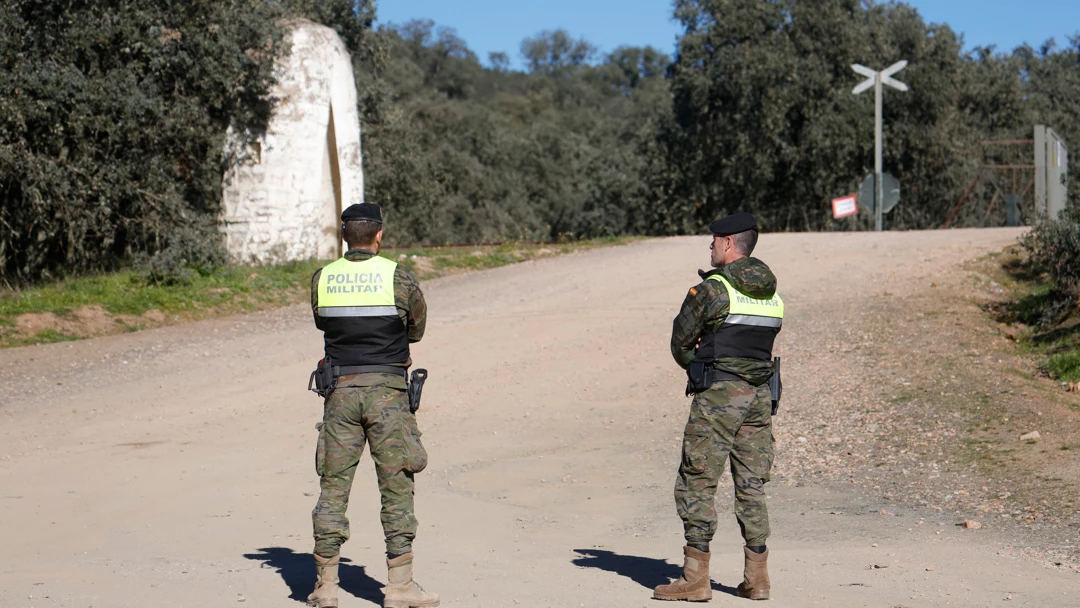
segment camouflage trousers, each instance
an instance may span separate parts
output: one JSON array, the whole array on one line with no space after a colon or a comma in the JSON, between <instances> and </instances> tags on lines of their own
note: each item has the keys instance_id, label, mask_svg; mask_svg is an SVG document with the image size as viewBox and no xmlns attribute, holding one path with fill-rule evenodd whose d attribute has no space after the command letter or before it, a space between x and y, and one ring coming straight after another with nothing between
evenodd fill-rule
<instances>
[{"instance_id":1,"label":"camouflage trousers","mask_svg":"<svg viewBox=\"0 0 1080 608\"><path fill-rule=\"evenodd\" d=\"M715 503L718 482L729 459L734 488L734 511L747 546L764 546L770 532L764 485L768 481L773 459L773 439L771 427L771 397L768 384L755 387L744 381L724 381L695 396L685 430L681 463L675 489L677 511L684 524L684 533L687 544L708 544L714 536L717 526Z\"/></svg>"},{"instance_id":2,"label":"camouflage trousers","mask_svg":"<svg viewBox=\"0 0 1080 608\"><path fill-rule=\"evenodd\" d=\"M415 417L410 411L405 391L387 386L339 387L325 400L323 421L320 427L316 456L316 469L321 478L321 494L312 514L316 554L329 558L339 553L341 545L349 538L349 522L346 516L350 493L359 459L367 442L374 460L381 500L381 518L388 554L402 554L410 552L418 524L414 511L414 474L423 470L427 463L427 455L420 441L420 434Z\"/></svg>"}]
</instances>

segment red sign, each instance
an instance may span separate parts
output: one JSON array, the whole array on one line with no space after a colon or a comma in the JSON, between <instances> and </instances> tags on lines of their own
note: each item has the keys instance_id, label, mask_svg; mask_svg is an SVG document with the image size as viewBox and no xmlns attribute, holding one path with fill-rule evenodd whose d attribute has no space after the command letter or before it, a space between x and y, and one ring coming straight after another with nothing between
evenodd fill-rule
<instances>
[{"instance_id":1,"label":"red sign","mask_svg":"<svg viewBox=\"0 0 1080 608\"><path fill-rule=\"evenodd\" d=\"M832 200L833 214L836 219L845 217L856 214L858 211L856 196L854 194Z\"/></svg>"}]
</instances>

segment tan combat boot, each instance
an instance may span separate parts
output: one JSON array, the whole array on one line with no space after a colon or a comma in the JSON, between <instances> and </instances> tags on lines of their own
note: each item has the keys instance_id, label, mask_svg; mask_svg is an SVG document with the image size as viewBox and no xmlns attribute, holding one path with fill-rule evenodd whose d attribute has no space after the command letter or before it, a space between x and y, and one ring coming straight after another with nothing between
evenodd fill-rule
<instances>
[{"instance_id":1,"label":"tan combat boot","mask_svg":"<svg viewBox=\"0 0 1080 608\"><path fill-rule=\"evenodd\" d=\"M748 598L752 600L768 600L770 596L770 590L771 586L767 568L768 549L759 554L744 546L744 580L737 588L738 597Z\"/></svg>"},{"instance_id":2,"label":"tan combat boot","mask_svg":"<svg viewBox=\"0 0 1080 608\"><path fill-rule=\"evenodd\" d=\"M388 572L388 584L385 589L384 608L432 608L440 605L440 599L437 594L424 591L422 587L413 580L413 554L412 552L387 560Z\"/></svg>"},{"instance_id":3,"label":"tan combat boot","mask_svg":"<svg viewBox=\"0 0 1080 608\"><path fill-rule=\"evenodd\" d=\"M317 581L314 591L308 596L307 601L309 605L318 608L338 608L338 571L340 555L336 555L330 558L325 558L314 553L317 570Z\"/></svg>"},{"instance_id":4,"label":"tan combat boot","mask_svg":"<svg viewBox=\"0 0 1080 608\"><path fill-rule=\"evenodd\" d=\"M673 583L656 587L654 591L654 599L667 600L702 601L709 601L712 597L712 593L709 569L710 553L703 552L686 545L684 549L685 560L683 576Z\"/></svg>"}]
</instances>

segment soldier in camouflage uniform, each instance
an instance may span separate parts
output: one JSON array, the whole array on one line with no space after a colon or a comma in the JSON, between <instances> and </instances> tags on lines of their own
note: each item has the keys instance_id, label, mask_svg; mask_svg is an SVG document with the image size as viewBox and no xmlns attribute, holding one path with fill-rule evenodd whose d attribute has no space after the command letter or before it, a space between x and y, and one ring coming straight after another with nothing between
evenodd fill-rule
<instances>
[{"instance_id":1,"label":"soldier in camouflage uniform","mask_svg":"<svg viewBox=\"0 0 1080 608\"><path fill-rule=\"evenodd\" d=\"M349 523L345 514L357 465L366 442L374 459L382 505L381 518L386 543L389 578L383 605L388 608L414 608L439 606L439 596L425 591L412 579L412 544L418 526L413 507L414 475L424 469L428 461L406 393L406 369L412 364L407 344L418 341L424 336L427 308L416 277L407 269L377 255L382 241L382 220L379 206L365 203L351 206L342 213L343 233L349 248L343 258L317 271L312 278L312 305L316 326L324 332L326 354L342 369L335 389L326 397L316 452L316 468L321 480L321 495L312 513L318 581L307 602L319 608L338 607L338 568L341 546L349 537Z\"/></svg>"},{"instance_id":2,"label":"soldier in camouflage uniform","mask_svg":"<svg viewBox=\"0 0 1080 608\"><path fill-rule=\"evenodd\" d=\"M770 530L764 490L773 460L773 438L771 428L772 400L768 382L773 374L772 347L783 317L783 303L776 294L776 278L766 264L749 256L757 242L757 224L753 217L743 212L712 222L713 241L711 245L713 270L700 273L703 282L690 289L673 324L671 351L678 365L688 369L696 360L711 376L695 392L685 430L682 458L675 486L676 511L683 522L686 545L683 577L671 584L658 586L653 594L656 599L699 601L711 600L709 569L709 546L717 527L715 500L718 482L728 461L734 484L735 512L744 540L744 581L737 587L738 596L754 599L768 599L770 587L766 564L768 555L766 543Z\"/></svg>"}]
</instances>

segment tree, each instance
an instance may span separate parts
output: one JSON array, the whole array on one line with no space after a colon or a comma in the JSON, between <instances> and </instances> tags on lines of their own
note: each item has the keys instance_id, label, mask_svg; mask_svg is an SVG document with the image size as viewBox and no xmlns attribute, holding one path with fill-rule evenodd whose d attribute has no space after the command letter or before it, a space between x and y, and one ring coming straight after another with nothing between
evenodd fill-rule
<instances>
[{"instance_id":1,"label":"tree","mask_svg":"<svg viewBox=\"0 0 1080 608\"><path fill-rule=\"evenodd\" d=\"M596 48L583 39L574 40L567 31L560 29L552 31L544 31L535 37L526 39L521 46L521 52L527 63L530 72L540 72L550 76L571 74L575 68L584 67L596 54Z\"/></svg>"},{"instance_id":2,"label":"tree","mask_svg":"<svg viewBox=\"0 0 1080 608\"><path fill-rule=\"evenodd\" d=\"M259 0L169 3L140 0L116 2L14 1L0 6L0 130L0 261L0 281L11 285L117 265L139 253L156 253L176 242L200 244L180 257L212 263L222 257L216 226L224 158L222 152L227 128L258 134L272 109L268 98L274 56L282 50L278 10Z\"/></svg>"},{"instance_id":3,"label":"tree","mask_svg":"<svg viewBox=\"0 0 1080 608\"><path fill-rule=\"evenodd\" d=\"M902 76L913 88L908 94L887 93L885 166L904 183L904 205L889 218L893 226L926 226L939 217L951 196L958 193L970 161L956 162L979 135L966 123L957 103L961 89L969 80L969 62L960 56L960 41L947 26L927 26L915 10L903 4L865 5L855 0L821 2L734 0L679 0L675 12L686 28L671 75L675 122L665 135L670 156L674 159L672 211L677 215L693 212L693 225L702 226L710 217L739 210L755 212L769 230L819 229L831 226L827 200L854 189L860 179L872 170L873 100L870 96L854 97L849 91L856 80L849 67L853 62L884 66L903 58L912 63Z\"/></svg>"},{"instance_id":4,"label":"tree","mask_svg":"<svg viewBox=\"0 0 1080 608\"><path fill-rule=\"evenodd\" d=\"M584 61L593 47L564 33L543 33L522 45L533 50L537 68L527 73L509 71L501 60L484 69L470 51L447 54L433 23L414 23L379 31L380 43L390 50L390 60L381 78L369 69L361 69L361 87L376 86L382 91L364 113L367 198L384 205L396 228L389 233L394 242L435 244L616 234L646 230L647 221L637 212L646 205L647 142L655 140L655 117L666 113L670 102L663 74L669 59L653 49L620 49L594 65ZM455 87L445 86L448 74L455 74Z\"/></svg>"}]
</instances>

